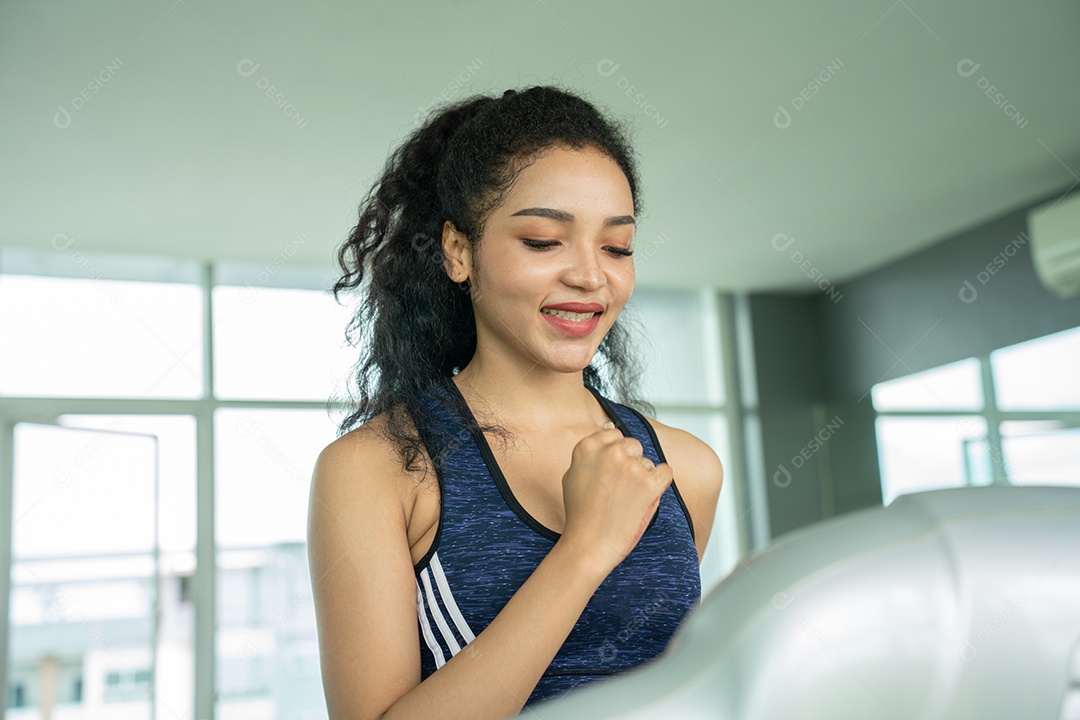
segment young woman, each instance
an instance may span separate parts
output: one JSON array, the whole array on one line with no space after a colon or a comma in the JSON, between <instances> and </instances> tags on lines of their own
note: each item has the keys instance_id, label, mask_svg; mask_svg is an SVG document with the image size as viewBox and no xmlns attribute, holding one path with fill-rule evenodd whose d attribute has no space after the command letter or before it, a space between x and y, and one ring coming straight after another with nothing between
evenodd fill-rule
<instances>
[{"instance_id":1,"label":"young woman","mask_svg":"<svg viewBox=\"0 0 1080 720\"><path fill-rule=\"evenodd\" d=\"M332 718L504 718L574 687L640 666L661 654L686 613L700 600L699 564L709 536L724 471L714 451L696 437L642 414L652 407L635 397L637 369L620 315L634 288L633 237L641 205L636 168L624 132L582 97L558 88L542 86L458 102L434 113L393 155L362 207L359 222L337 256L344 272L333 293L368 283L349 333L360 335L356 409L342 422L340 436L320 453L313 476L309 512L309 556L327 707Z\"/></svg>"}]
</instances>

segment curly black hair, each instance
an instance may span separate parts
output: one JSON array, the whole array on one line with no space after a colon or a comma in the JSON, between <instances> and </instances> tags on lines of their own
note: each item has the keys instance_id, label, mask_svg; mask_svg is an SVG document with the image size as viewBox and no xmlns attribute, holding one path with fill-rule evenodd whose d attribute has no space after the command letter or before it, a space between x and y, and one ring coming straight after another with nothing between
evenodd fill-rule
<instances>
[{"instance_id":1,"label":"curly black hair","mask_svg":"<svg viewBox=\"0 0 1080 720\"><path fill-rule=\"evenodd\" d=\"M607 118L582 96L554 86L534 86L520 91L508 90L500 97L478 95L431 111L421 126L389 156L381 176L361 202L359 221L336 255L343 274L331 289L337 302L342 291L359 287L369 272L366 290L345 332L348 342L363 351L354 368L355 395L349 398L351 411L338 426L339 436L385 412L384 435L396 447L405 471L428 470L417 463L432 439L422 395L434 385L455 374L471 360L476 347L476 326L468 280L455 284L445 269L441 240L443 223L448 220L463 234L476 258L487 219L502 201L523 168L552 147L595 148L610 157L624 172L632 192L635 217L642 211L636 164L624 126ZM641 371L623 317L625 309L602 340L593 362L583 370L583 382L605 396L653 415L652 405L637 395ZM469 425L505 438L511 434L500 425ZM465 407L459 407L460 416L470 418Z\"/></svg>"}]
</instances>

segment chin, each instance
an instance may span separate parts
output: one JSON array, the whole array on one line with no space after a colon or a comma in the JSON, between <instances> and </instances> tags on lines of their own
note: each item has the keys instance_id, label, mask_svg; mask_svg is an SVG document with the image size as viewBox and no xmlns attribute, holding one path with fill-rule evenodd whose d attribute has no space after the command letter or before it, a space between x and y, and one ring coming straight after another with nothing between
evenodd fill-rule
<instances>
[{"instance_id":1,"label":"chin","mask_svg":"<svg viewBox=\"0 0 1080 720\"><path fill-rule=\"evenodd\" d=\"M565 373L573 373L582 372L592 361L596 354L596 349L589 353L573 354L569 354L552 358L548 362L540 362L553 371Z\"/></svg>"}]
</instances>

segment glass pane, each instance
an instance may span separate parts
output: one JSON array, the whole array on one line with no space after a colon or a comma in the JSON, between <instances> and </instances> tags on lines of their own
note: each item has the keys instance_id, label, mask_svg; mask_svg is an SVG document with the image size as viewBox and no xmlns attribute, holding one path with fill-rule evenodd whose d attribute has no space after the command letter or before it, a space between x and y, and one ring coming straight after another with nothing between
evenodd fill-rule
<instances>
[{"instance_id":1,"label":"glass pane","mask_svg":"<svg viewBox=\"0 0 1080 720\"><path fill-rule=\"evenodd\" d=\"M51 717L150 717L153 697L155 638L160 639L154 614L158 603L157 567L155 562L157 461L155 437L114 431L101 432L19 422L14 431L15 470L10 590L9 705L5 717L9 720L45 716L52 707ZM160 717L168 709L158 701Z\"/></svg>"},{"instance_id":2,"label":"glass pane","mask_svg":"<svg viewBox=\"0 0 1080 720\"><path fill-rule=\"evenodd\" d=\"M936 368L876 384L872 389L872 399L874 408L879 411L929 409L939 410L944 409L981 410L984 406L979 361L974 357Z\"/></svg>"},{"instance_id":3,"label":"glass pane","mask_svg":"<svg viewBox=\"0 0 1080 720\"><path fill-rule=\"evenodd\" d=\"M1080 327L998 350L991 354L991 363L999 408L1006 410L1051 409L1080 409Z\"/></svg>"},{"instance_id":4,"label":"glass pane","mask_svg":"<svg viewBox=\"0 0 1080 720\"><path fill-rule=\"evenodd\" d=\"M737 527L738 515L734 492L734 479L731 474L729 429L726 417L720 413L667 412L658 410L656 419L667 425L687 431L710 445L717 454L725 469L725 477L715 513L709 541L701 563L702 593L706 594L732 570L741 556ZM674 478L678 486L679 477Z\"/></svg>"},{"instance_id":5,"label":"glass pane","mask_svg":"<svg viewBox=\"0 0 1080 720\"><path fill-rule=\"evenodd\" d=\"M0 275L0 394L24 396L193 398L202 394L201 294L198 286L185 284Z\"/></svg>"},{"instance_id":6,"label":"glass pane","mask_svg":"<svg viewBox=\"0 0 1080 720\"><path fill-rule=\"evenodd\" d=\"M196 421L192 415L88 415L70 414L60 416L59 421L62 426L150 434L158 437L160 483L159 494L159 545L163 553L191 553L196 548Z\"/></svg>"},{"instance_id":7,"label":"glass pane","mask_svg":"<svg viewBox=\"0 0 1080 720\"><path fill-rule=\"evenodd\" d=\"M195 566L196 518L196 422L193 416L141 415L64 415L58 419L63 426L153 434L158 437L159 489L160 603L161 628L155 664L155 695L159 707L158 718L189 717L194 713L194 611L191 589Z\"/></svg>"},{"instance_id":8,"label":"glass pane","mask_svg":"<svg viewBox=\"0 0 1080 720\"><path fill-rule=\"evenodd\" d=\"M335 427L325 410L298 411L221 409L215 415L217 485L218 589L219 610L217 687L219 720L327 716L318 661L317 637L306 550L306 522L310 478L318 452L336 437Z\"/></svg>"},{"instance_id":9,"label":"glass pane","mask_svg":"<svg viewBox=\"0 0 1080 720\"><path fill-rule=\"evenodd\" d=\"M942 418L903 417L878 417L876 425L882 481L883 503L887 505L900 494L940 488L987 484L992 481L986 441L986 421L979 416L958 416Z\"/></svg>"},{"instance_id":10,"label":"glass pane","mask_svg":"<svg viewBox=\"0 0 1080 720\"><path fill-rule=\"evenodd\" d=\"M244 286L217 286L213 290L215 395L220 398L249 399L326 400L334 393L342 392L351 367L359 358L359 351L347 344L344 333L351 316L351 308L336 303L331 294L321 291Z\"/></svg>"},{"instance_id":11,"label":"glass pane","mask_svg":"<svg viewBox=\"0 0 1080 720\"><path fill-rule=\"evenodd\" d=\"M1008 421L1001 424L1006 468L1011 483L1019 485L1061 484L1070 485L1080 485L1080 428L1070 428L1058 423Z\"/></svg>"},{"instance_id":12,"label":"glass pane","mask_svg":"<svg viewBox=\"0 0 1080 720\"><path fill-rule=\"evenodd\" d=\"M720 404L724 401L719 363L719 321L711 304L706 301L703 291L636 288L624 311L630 324L635 326L640 322L642 346L633 348L647 367L643 379L643 393L653 403Z\"/></svg>"}]
</instances>

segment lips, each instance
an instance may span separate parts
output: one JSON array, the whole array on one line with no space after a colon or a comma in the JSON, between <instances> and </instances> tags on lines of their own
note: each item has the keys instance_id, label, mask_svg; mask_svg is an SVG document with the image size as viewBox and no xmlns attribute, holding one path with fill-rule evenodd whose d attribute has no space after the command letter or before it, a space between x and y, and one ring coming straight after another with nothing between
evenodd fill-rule
<instances>
[{"instance_id":1,"label":"lips","mask_svg":"<svg viewBox=\"0 0 1080 720\"><path fill-rule=\"evenodd\" d=\"M567 302L542 306L540 313L547 323L561 334L568 337L584 337L591 334L598 327L600 315L604 312L604 306L598 303L576 302ZM576 319L562 318L552 314L552 311L580 314L582 316Z\"/></svg>"},{"instance_id":2,"label":"lips","mask_svg":"<svg viewBox=\"0 0 1080 720\"><path fill-rule=\"evenodd\" d=\"M599 313L594 313L590 315L588 310L583 313L583 319L577 320L562 318L542 310L539 314L543 317L547 324L564 337L571 337L580 338L591 334L599 325ZM554 309L562 312L562 308L556 307Z\"/></svg>"},{"instance_id":3,"label":"lips","mask_svg":"<svg viewBox=\"0 0 1080 720\"><path fill-rule=\"evenodd\" d=\"M542 308L567 311L577 313L600 313L604 311L604 306L598 303L568 302L557 304L547 305Z\"/></svg>"}]
</instances>

